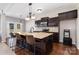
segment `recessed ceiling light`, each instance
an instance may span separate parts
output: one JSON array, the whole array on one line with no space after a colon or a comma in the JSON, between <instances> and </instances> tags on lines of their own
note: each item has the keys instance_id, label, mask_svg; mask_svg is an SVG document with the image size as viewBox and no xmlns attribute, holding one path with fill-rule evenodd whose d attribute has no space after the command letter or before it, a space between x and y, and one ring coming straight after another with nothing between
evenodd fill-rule
<instances>
[{"instance_id":1,"label":"recessed ceiling light","mask_svg":"<svg viewBox=\"0 0 79 59\"><path fill-rule=\"evenodd\" d=\"M36 10L38 12L36 13L41 13L42 11L42 9L40 8Z\"/></svg>"}]
</instances>

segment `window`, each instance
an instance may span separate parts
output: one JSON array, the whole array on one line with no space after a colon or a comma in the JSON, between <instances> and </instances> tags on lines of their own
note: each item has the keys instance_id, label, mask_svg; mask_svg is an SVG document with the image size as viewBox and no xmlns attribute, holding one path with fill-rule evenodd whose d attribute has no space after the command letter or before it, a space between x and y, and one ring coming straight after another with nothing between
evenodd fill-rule
<instances>
[{"instance_id":1,"label":"window","mask_svg":"<svg viewBox=\"0 0 79 59\"><path fill-rule=\"evenodd\" d=\"M10 25L10 29L14 29L14 24L12 23L8 24Z\"/></svg>"},{"instance_id":2,"label":"window","mask_svg":"<svg viewBox=\"0 0 79 59\"><path fill-rule=\"evenodd\" d=\"M20 29L20 24L17 24L17 29Z\"/></svg>"}]
</instances>

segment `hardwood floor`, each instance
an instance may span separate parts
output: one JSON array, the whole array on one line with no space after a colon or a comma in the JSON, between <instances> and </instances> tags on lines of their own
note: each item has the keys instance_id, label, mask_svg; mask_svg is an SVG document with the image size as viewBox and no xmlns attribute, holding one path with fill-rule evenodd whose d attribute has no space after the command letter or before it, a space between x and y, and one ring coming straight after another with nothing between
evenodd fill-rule
<instances>
[{"instance_id":1,"label":"hardwood floor","mask_svg":"<svg viewBox=\"0 0 79 59\"><path fill-rule=\"evenodd\" d=\"M52 55L75 55L79 54L79 53L76 47L74 46L67 46L60 43L54 43L53 45L53 49L51 53L49 54Z\"/></svg>"},{"instance_id":2,"label":"hardwood floor","mask_svg":"<svg viewBox=\"0 0 79 59\"><path fill-rule=\"evenodd\" d=\"M15 51L16 55L32 55L32 52L31 52L27 49L16 48Z\"/></svg>"},{"instance_id":3,"label":"hardwood floor","mask_svg":"<svg viewBox=\"0 0 79 59\"><path fill-rule=\"evenodd\" d=\"M79 55L79 51L77 50L75 46L67 46L60 43L53 43L52 47L53 45L53 48L50 54L48 55ZM28 49L24 49L16 48L15 51L16 55L32 55L32 54Z\"/></svg>"}]
</instances>

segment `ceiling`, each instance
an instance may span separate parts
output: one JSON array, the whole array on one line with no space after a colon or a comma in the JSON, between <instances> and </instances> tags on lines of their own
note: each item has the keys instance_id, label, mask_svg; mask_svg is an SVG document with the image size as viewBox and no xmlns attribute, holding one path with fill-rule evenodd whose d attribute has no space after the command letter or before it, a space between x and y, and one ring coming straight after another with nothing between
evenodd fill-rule
<instances>
[{"instance_id":1,"label":"ceiling","mask_svg":"<svg viewBox=\"0 0 79 59\"><path fill-rule=\"evenodd\" d=\"M28 10L29 6L28 8L28 3L0 3L0 14L2 9L4 14L5 12L5 15L19 18L24 19L28 14ZM34 14L39 15L36 10L39 8L43 9L42 10L42 14L41 12L40 15L55 9L59 7L72 5L72 4L73 3L33 3L32 6L32 10ZM77 4L73 4L74 5L75 5Z\"/></svg>"}]
</instances>

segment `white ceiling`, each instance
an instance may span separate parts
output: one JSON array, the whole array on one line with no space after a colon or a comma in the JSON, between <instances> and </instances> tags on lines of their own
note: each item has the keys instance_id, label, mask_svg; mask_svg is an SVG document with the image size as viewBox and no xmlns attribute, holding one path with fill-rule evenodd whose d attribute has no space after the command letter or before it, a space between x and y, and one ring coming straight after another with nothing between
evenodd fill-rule
<instances>
[{"instance_id":1,"label":"white ceiling","mask_svg":"<svg viewBox=\"0 0 79 59\"><path fill-rule=\"evenodd\" d=\"M15 17L24 19L28 14L28 3L0 3L0 10L2 10L4 11L5 15ZM42 10L42 13L40 15L50 11L59 7L73 5L70 3L71 4L67 3L33 3L32 5L33 13L38 15L39 14L35 11L39 8L43 9ZM72 4L75 5L77 4ZM1 14L1 11L0 12Z\"/></svg>"}]
</instances>

